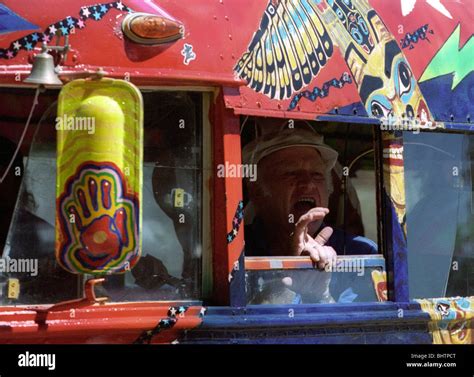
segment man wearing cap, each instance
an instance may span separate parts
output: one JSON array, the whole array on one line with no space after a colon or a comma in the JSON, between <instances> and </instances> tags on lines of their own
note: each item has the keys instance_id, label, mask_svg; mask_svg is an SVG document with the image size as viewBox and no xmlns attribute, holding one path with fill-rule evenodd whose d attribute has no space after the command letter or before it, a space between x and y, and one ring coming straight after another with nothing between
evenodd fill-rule
<instances>
[{"instance_id":1,"label":"man wearing cap","mask_svg":"<svg viewBox=\"0 0 474 377\"><path fill-rule=\"evenodd\" d=\"M329 213L328 204L332 188L331 171L337 161L338 153L324 143L321 136L310 130L298 129L286 129L280 132L267 134L256 139L245 146L243 150L243 159L245 164L257 164L258 179L254 182L247 182L248 195L255 213L254 222L245 228L246 248L246 256L290 256L309 255L317 268L324 269L334 264L337 254L377 254L377 246L373 241L361 236L352 236L339 229L334 229L323 224L324 217Z\"/></svg>"}]
</instances>

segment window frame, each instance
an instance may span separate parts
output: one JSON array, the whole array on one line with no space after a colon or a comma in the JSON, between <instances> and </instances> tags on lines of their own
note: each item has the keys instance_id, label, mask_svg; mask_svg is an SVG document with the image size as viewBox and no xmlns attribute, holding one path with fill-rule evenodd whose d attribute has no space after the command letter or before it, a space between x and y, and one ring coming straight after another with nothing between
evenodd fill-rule
<instances>
[{"instance_id":1,"label":"window frame","mask_svg":"<svg viewBox=\"0 0 474 377\"><path fill-rule=\"evenodd\" d=\"M214 282L212 278L212 253L213 251L212 240L211 214L212 210L212 187L206 183L212 177L212 156L213 150L211 141L211 120L209 116L209 111L212 103L212 99L215 93L215 89L210 87L197 87L176 86L172 87L164 86L137 86L142 94L149 92L174 92L179 91L191 93L199 93L201 96L200 101L196 103L200 106L197 110L197 126L202 126L201 135L201 141L202 145L201 156L202 182L201 189L201 207L200 226L201 246L202 250L200 268L200 299L157 300L133 301L108 301L103 304L108 305L131 305L135 304L139 305L147 302L159 305L163 304L168 307L171 304L176 306L181 305L199 305L211 298ZM14 302L0 305L0 309L4 309L12 306L19 307L29 307L33 306L38 307L62 304L61 302L43 302L36 304L15 304ZM72 301L81 300L88 276L80 273L77 299L72 299ZM24 156L26 163L30 157L30 151L34 139L30 138L30 144L27 148L29 153ZM15 207L16 208L24 182L23 178L17 195ZM57 101L60 91L54 90L54 101ZM10 228L15 216L15 211L10 218ZM19 95L24 95L25 91L19 91ZM33 128L35 128L40 124L36 123ZM0 255L3 259L3 249ZM33 97L33 90L31 94Z\"/></svg>"},{"instance_id":2,"label":"window frame","mask_svg":"<svg viewBox=\"0 0 474 377\"><path fill-rule=\"evenodd\" d=\"M384 256L386 263L385 269L387 276L388 303L404 305L417 300L410 299L409 292L407 247L405 238L405 245L400 245L397 234L400 226L396 217L389 207L387 200L391 184L394 179L390 174L384 175L384 141L389 137L397 136L396 143L403 148L403 133L399 131L386 131L381 129L381 121L375 118L347 117L332 115L326 115L318 118L318 120L345 123L363 123L368 127L373 127L374 135L375 168L376 176L377 217L378 221L377 229L379 252ZM420 130L420 132L457 133L462 133L473 135L472 126L460 123L446 123L444 129L426 130ZM240 284L232 287L231 297L240 297L239 305L231 302L231 306L247 306L243 303L245 295L245 280ZM243 257L239 262L241 268L245 269L245 261ZM395 164L388 158L388 167ZM347 305L360 306L361 303L352 303ZM403 172L403 184L405 181L405 172ZM404 192L403 202L407 198ZM243 275L240 279L246 279ZM257 307L258 305L248 305Z\"/></svg>"},{"instance_id":3,"label":"window frame","mask_svg":"<svg viewBox=\"0 0 474 377\"><path fill-rule=\"evenodd\" d=\"M383 241L386 227L382 226L383 221L382 196L383 185L381 160L379 156L382 156L382 146L380 124L378 119L354 117L332 116L324 116L322 120L318 118L318 120L342 123L354 123L358 124L363 123L368 127L372 127L373 133L374 161L374 166L376 190L376 197L377 203L376 207L377 227L377 233L379 252L385 260L385 270L387 274L387 285L389 280L388 276L393 276L393 270L389 271L387 261L387 245ZM234 299L230 301L230 305L235 307L242 306L257 307L260 305L247 305L246 301L245 282L245 259L250 258L251 264L258 264L257 258L259 258L263 261L272 257L242 257L237 261L240 269L239 278L239 284L235 284L229 288L231 289L230 296ZM306 264L311 263L308 257L290 257L297 258L299 264ZM388 302L397 302L397 300L390 299L390 295ZM358 302L345 305L361 305ZM240 177L240 188L243 184L243 180ZM245 242L242 243L243 255L245 250L244 246ZM341 256L341 259L345 258L353 256ZM274 260L283 259L276 256ZM237 115L233 115L238 118L240 125L240 120ZM310 305L322 305L320 304L307 304ZM372 304L378 304L375 300ZM238 163L242 163L241 158ZM355 255L352 257L361 257ZM239 144L240 142L240 134L239 136Z\"/></svg>"}]
</instances>

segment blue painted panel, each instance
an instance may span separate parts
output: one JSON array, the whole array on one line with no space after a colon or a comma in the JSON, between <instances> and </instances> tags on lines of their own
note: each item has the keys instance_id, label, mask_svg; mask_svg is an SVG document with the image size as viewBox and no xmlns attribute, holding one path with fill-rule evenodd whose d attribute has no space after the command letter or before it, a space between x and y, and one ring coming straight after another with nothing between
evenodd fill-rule
<instances>
[{"instance_id":1,"label":"blue painted panel","mask_svg":"<svg viewBox=\"0 0 474 377\"><path fill-rule=\"evenodd\" d=\"M26 20L15 13L3 4L0 4L0 35L12 32L24 30L38 30L39 28L38 26L31 23Z\"/></svg>"},{"instance_id":2,"label":"blue painted panel","mask_svg":"<svg viewBox=\"0 0 474 377\"><path fill-rule=\"evenodd\" d=\"M238 260L239 268L232 271L232 279L230 283L230 305L239 307L240 306L244 306L246 302L245 289L245 261L244 250L242 250Z\"/></svg>"},{"instance_id":3,"label":"blue painted panel","mask_svg":"<svg viewBox=\"0 0 474 377\"><path fill-rule=\"evenodd\" d=\"M399 222L393 205L385 191L383 194L385 203L384 218L385 216L384 227L384 239L387 251L387 262L386 266L387 274L389 300L399 302L409 302L408 272L407 249L406 240ZM385 186L390 182L384 182Z\"/></svg>"},{"instance_id":4,"label":"blue painted panel","mask_svg":"<svg viewBox=\"0 0 474 377\"><path fill-rule=\"evenodd\" d=\"M419 84L421 90L435 119L438 121L468 123L467 118L469 114L472 122L474 115L474 72L471 72L452 90L453 75L449 74L426 81Z\"/></svg>"},{"instance_id":5,"label":"blue painted panel","mask_svg":"<svg viewBox=\"0 0 474 377\"><path fill-rule=\"evenodd\" d=\"M243 344L420 344L433 343L428 329L429 315L421 310L417 302L413 301L404 304L391 302L381 303L310 305L259 305L242 308L220 307L210 307L200 326L187 333L181 343L220 343Z\"/></svg>"}]
</instances>

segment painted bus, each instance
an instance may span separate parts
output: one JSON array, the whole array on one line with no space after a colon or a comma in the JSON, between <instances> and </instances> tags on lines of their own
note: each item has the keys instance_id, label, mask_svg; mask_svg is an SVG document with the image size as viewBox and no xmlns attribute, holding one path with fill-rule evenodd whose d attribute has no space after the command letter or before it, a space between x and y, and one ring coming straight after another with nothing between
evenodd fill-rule
<instances>
[{"instance_id":1,"label":"painted bus","mask_svg":"<svg viewBox=\"0 0 474 377\"><path fill-rule=\"evenodd\" d=\"M471 0L424 1L420 0L129 0L93 3L86 0L4 0L0 5L0 251L0 343L166 343L203 344L326 343L474 344L474 105L474 8ZM357 253L344 241L330 270L317 268L308 255L256 253L250 245L265 241L267 232L257 229L258 209L252 202L248 183L264 181L260 168L245 159L245 146L260 148L265 136L275 132L293 138L292 132L311 132L338 155L326 178L331 190L325 222L338 231L371 241L370 252ZM274 165L272 187L284 187L279 165ZM311 198L301 208L308 210L318 204ZM277 204L270 196L268 210Z\"/></svg>"}]
</instances>

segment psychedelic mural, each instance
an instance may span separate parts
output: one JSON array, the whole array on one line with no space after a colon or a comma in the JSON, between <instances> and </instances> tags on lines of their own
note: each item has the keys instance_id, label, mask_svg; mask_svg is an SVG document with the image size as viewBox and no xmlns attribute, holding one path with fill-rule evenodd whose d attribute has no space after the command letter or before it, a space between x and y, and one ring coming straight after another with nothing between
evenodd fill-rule
<instances>
[{"instance_id":1,"label":"psychedelic mural","mask_svg":"<svg viewBox=\"0 0 474 377\"><path fill-rule=\"evenodd\" d=\"M474 342L473 329L474 307L474 298L469 297L467 298L437 299L429 299L417 300L420 304L423 311L429 313L431 320L429 324L429 328L432 335L434 344L471 344Z\"/></svg>"},{"instance_id":2,"label":"psychedelic mural","mask_svg":"<svg viewBox=\"0 0 474 377\"><path fill-rule=\"evenodd\" d=\"M426 126L427 121L432 120L432 116L411 69L396 40L388 30L381 18L366 0L283 0L270 2L261 21L260 28L255 34L247 50L235 67L237 74L246 81L251 88L272 98L293 98L288 109L292 110L302 95L297 92L312 81L332 57L334 46L339 49L350 71L367 114L380 118L398 117L419 118L421 128ZM304 95L314 101L316 97L314 92L313 97ZM341 79L338 86L342 88Z\"/></svg>"},{"instance_id":3,"label":"psychedelic mural","mask_svg":"<svg viewBox=\"0 0 474 377\"><path fill-rule=\"evenodd\" d=\"M445 122L469 122L472 111L474 57L473 27L463 22L466 12L473 12L459 2L418 2L411 0L387 2L376 0L273 0L268 2L258 28L234 69L237 76L245 81L254 92L263 94L269 101L256 94L256 99L270 109L275 109L274 102L278 101L279 107L295 112L301 111L316 118L322 113L352 115L357 113L345 112L340 109L365 109L356 115L388 119L414 119L419 128L445 127ZM357 91L358 100L351 101L353 88ZM250 92L241 88L240 93L248 99Z\"/></svg>"}]
</instances>

